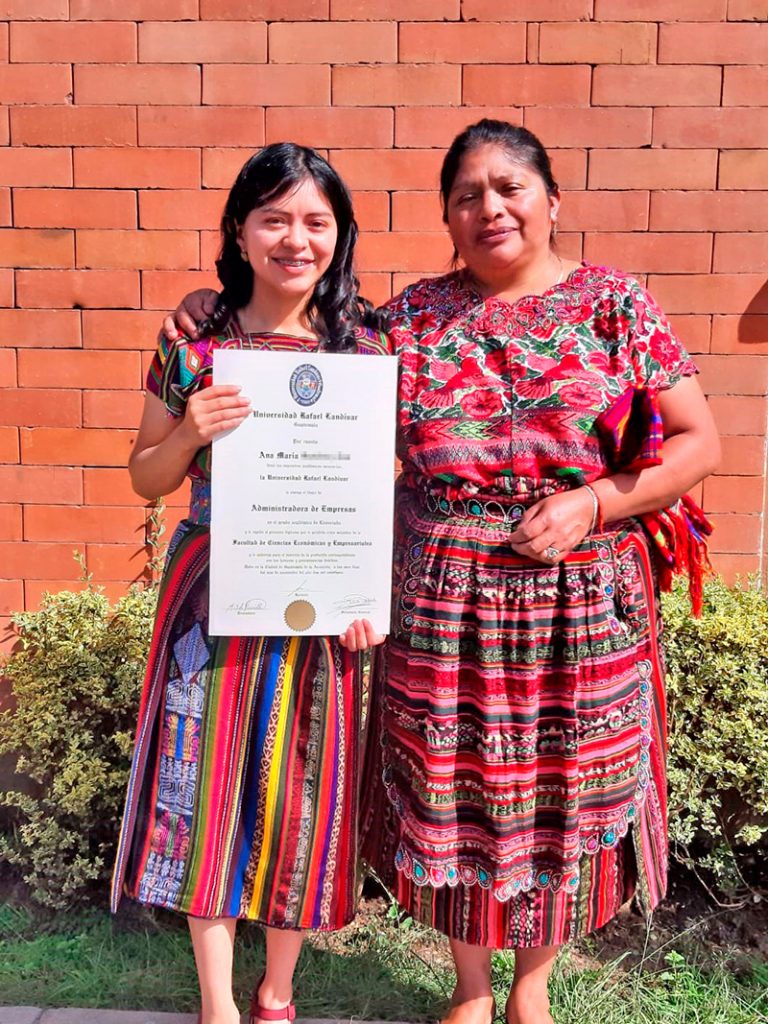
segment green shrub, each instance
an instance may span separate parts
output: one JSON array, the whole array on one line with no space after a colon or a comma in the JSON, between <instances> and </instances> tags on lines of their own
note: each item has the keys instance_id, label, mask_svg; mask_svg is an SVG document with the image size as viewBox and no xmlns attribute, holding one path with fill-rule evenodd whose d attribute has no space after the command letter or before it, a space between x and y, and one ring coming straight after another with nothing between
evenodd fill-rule
<instances>
[{"instance_id":1,"label":"green shrub","mask_svg":"<svg viewBox=\"0 0 768 1024\"><path fill-rule=\"evenodd\" d=\"M746 894L749 880L766 885L765 856L768 851L768 595L755 583L729 588L717 577L706 584L702 618L690 618L687 596L682 587L664 597L665 647L667 654L670 746L669 769L669 821L673 855L708 878L728 897Z\"/></svg>"},{"instance_id":2,"label":"green shrub","mask_svg":"<svg viewBox=\"0 0 768 1024\"><path fill-rule=\"evenodd\" d=\"M12 684L12 706L0 715L0 753L15 755L19 787L0 793L0 804L10 808L16 825L10 834L0 835L0 858L18 866L36 901L51 908L62 908L82 900L93 885L109 878L135 732L139 697L151 631L156 594L150 589L135 587L113 607L99 590L90 586L81 593L65 592L46 596L39 611L17 614L13 620L20 637L20 648L7 659L0 673Z\"/></svg>"}]
</instances>

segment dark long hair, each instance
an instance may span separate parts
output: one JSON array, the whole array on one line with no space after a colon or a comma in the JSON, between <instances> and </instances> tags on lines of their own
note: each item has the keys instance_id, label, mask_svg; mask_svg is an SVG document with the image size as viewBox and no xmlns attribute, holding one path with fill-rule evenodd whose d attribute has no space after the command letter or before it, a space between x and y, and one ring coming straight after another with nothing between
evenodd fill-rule
<instances>
[{"instance_id":1,"label":"dark long hair","mask_svg":"<svg viewBox=\"0 0 768 1024\"><path fill-rule=\"evenodd\" d=\"M306 315L312 330L316 332L324 349L330 351L351 351L355 348L354 329L361 326L383 329L385 317L358 293L359 283L353 271L354 250L358 232L349 191L336 171L314 149L286 142L268 145L248 159L239 173L230 191L221 221L221 251L215 267L223 288L212 316L200 327L202 334L213 334L225 324L232 312L242 308L251 300L254 284L254 275L251 265L242 259L236 233L251 211L285 195L308 179L312 180L331 206L337 226L337 242L330 265L317 283L307 303Z\"/></svg>"},{"instance_id":2,"label":"dark long hair","mask_svg":"<svg viewBox=\"0 0 768 1024\"><path fill-rule=\"evenodd\" d=\"M503 121L491 119L482 119L466 128L455 137L445 156L440 172L440 188L444 223L448 222L448 200L463 158L468 153L482 146L495 145L505 150L512 159L536 172L542 180L548 195L553 196L559 194L559 187L553 175L549 155L538 137L525 128ZM454 248L454 261L458 259L458 253Z\"/></svg>"}]
</instances>

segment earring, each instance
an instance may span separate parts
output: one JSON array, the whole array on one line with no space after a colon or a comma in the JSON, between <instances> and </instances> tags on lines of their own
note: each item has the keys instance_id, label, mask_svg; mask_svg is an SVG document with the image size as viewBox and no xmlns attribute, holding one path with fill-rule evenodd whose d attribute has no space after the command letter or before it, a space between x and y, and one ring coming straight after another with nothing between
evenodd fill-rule
<instances>
[{"instance_id":1,"label":"earring","mask_svg":"<svg viewBox=\"0 0 768 1024\"><path fill-rule=\"evenodd\" d=\"M246 262L249 262L247 251L245 249L241 249L240 251L241 255L241 259Z\"/></svg>"}]
</instances>

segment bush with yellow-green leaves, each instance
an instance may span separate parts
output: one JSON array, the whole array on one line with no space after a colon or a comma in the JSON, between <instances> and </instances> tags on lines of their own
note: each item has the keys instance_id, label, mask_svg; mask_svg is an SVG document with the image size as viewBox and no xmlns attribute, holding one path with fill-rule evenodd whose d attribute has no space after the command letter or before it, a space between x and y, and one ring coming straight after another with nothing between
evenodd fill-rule
<instances>
[{"instance_id":1,"label":"bush with yellow-green leaves","mask_svg":"<svg viewBox=\"0 0 768 1024\"><path fill-rule=\"evenodd\" d=\"M59 909L87 899L109 878L123 802L145 661L151 632L156 593L150 588L135 588L113 607L98 590L90 587L81 593L64 592L46 597L39 611L14 616L22 647L7 660L2 671L12 690L11 706L0 716L0 753L14 754L19 785L12 778L0 796L0 803L11 810L12 827L0 835L0 858L17 867L37 903ZM768 887L765 865L768 851L768 596L757 587L729 588L717 578L706 585L704 613L699 620L690 618L687 598L682 588L664 598L670 726L670 833L673 855L697 869L709 886L732 898L749 891L749 885Z\"/></svg>"}]
</instances>

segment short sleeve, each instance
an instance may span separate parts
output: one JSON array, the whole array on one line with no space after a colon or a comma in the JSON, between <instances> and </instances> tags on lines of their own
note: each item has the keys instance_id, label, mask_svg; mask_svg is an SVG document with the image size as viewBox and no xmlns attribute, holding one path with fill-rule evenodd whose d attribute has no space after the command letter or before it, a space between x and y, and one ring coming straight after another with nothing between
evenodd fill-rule
<instances>
[{"instance_id":1,"label":"short sleeve","mask_svg":"<svg viewBox=\"0 0 768 1024\"><path fill-rule=\"evenodd\" d=\"M663 390L671 388L683 377L695 375L698 371L697 367L675 333L667 317L647 291L637 281L629 280L630 315L629 350L638 386Z\"/></svg>"},{"instance_id":2,"label":"short sleeve","mask_svg":"<svg viewBox=\"0 0 768 1024\"><path fill-rule=\"evenodd\" d=\"M146 383L146 390L160 399L174 418L183 416L189 396L194 388L200 361L199 356L194 350L187 339L182 337L171 342L162 332L158 339L158 345L147 374Z\"/></svg>"}]
</instances>

